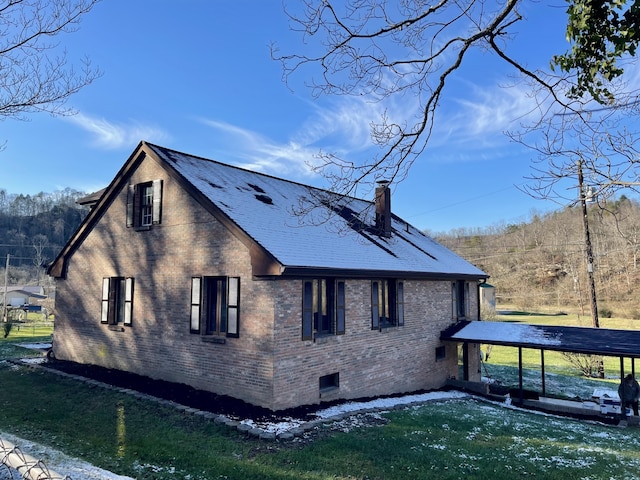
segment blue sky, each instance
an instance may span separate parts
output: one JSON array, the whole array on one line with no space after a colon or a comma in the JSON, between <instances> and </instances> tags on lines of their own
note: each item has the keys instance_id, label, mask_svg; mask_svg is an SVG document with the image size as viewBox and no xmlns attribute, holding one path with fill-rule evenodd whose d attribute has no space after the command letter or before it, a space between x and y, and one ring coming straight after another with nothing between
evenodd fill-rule
<instances>
[{"instance_id":1,"label":"blue sky","mask_svg":"<svg viewBox=\"0 0 640 480\"><path fill-rule=\"evenodd\" d=\"M71 98L69 105L79 113L70 117L53 117L43 113L30 116L28 121L3 120L0 138L7 145L0 153L1 187L10 193L51 192L69 187L90 193L107 185L140 140L322 187L327 186L325 180L310 173L306 165L319 150L337 151L353 161L376 154L368 136L368 125L380 112L380 106L363 99L337 97L314 99L304 86L305 72L294 77L293 91L283 83L280 65L270 58L269 45L275 41L284 52L302 51L301 39L291 31L280 0L109 0L102 2L83 20L79 31L61 38L71 59L87 56L103 71L102 77ZM415 226L435 232L527 221L532 212L545 212L558 206L528 197L517 188L530 172L531 153L509 142L503 134L530 104L525 91L517 87L506 88L512 73L483 52L477 52L447 87L432 143L413 166L409 178L393 187L392 210ZM551 55L566 50L564 38L565 4L562 0L546 0L523 5L527 23L523 22L513 48L519 49L532 67L548 65ZM400 111L408 105L394 105Z\"/></svg>"}]
</instances>

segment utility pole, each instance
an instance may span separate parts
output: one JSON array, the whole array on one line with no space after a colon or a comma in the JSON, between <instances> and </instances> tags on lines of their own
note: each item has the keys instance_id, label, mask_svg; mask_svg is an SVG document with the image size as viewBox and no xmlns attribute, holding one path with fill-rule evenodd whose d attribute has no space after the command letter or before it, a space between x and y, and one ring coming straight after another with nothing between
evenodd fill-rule
<instances>
[{"instance_id":1,"label":"utility pole","mask_svg":"<svg viewBox=\"0 0 640 480\"><path fill-rule=\"evenodd\" d=\"M10 258L10 254L7 254L5 270L4 283L4 288L3 311L3 317L2 315L3 322L7 322L7 300L8 278L8 274Z\"/></svg>"},{"instance_id":2,"label":"utility pole","mask_svg":"<svg viewBox=\"0 0 640 480\"><path fill-rule=\"evenodd\" d=\"M585 249L587 264L587 273L590 293L592 321L593 328L600 328L598 312L594 274L594 259L592 246L590 236L590 232L588 220L588 214L586 196L582 166L582 159L579 159L577 163L579 191L579 195L582 215L585 244ZM604 367L603 362L601 359L598 365L598 374L599 378L604 378Z\"/></svg>"}]
</instances>

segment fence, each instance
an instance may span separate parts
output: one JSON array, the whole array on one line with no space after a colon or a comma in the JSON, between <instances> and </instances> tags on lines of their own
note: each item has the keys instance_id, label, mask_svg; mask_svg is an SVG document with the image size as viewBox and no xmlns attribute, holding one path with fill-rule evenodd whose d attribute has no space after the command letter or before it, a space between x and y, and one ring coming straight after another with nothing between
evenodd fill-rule
<instances>
[{"instance_id":1,"label":"fence","mask_svg":"<svg viewBox=\"0 0 640 480\"><path fill-rule=\"evenodd\" d=\"M23 480L71 480L70 477L60 475L53 471L49 470L43 462L32 457L26 454L13 444L1 438L0 439L0 464L4 465L11 471L16 471Z\"/></svg>"}]
</instances>

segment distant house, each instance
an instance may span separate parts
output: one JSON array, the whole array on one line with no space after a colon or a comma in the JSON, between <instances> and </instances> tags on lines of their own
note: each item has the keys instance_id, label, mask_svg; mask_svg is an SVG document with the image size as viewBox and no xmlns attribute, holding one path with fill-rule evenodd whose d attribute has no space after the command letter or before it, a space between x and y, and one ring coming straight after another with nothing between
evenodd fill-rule
<instances>
[{"instance_id":1,"label":"distant house","mask_svg":"<svg viewBox=\"0 0 640 480\"><path fill-rule=\"evenodd\" d=\"M458 374L458 344L439 340L441 331L461 320L479 319L479 286L488 275L390 212L390 186L381 183L372 201L337 196L326 191L141 142L93 206L92 210L48 270L57 283L54 355L59 359L119 369L227 395L274 410L338 399L349 399L439 388ZM476 345L464 344L464 378L479 381L479 350Z\"/></svg>"},{"instance_id":2,"label":"distant house","mask_svg":"<svg viewBox=\"0 0 640 480\"><path fill-rule=\"evenodd\" d=\"M31 299L37 300L46 299L47 297L44 292L44 288L41 286L26 286L22 285L20 286L8 286L6 289L6 303L8 307L20 307L31 304ZM0 286L0 304L3 304L5 297L5 288Z\"/></svg>"}]
</instances>

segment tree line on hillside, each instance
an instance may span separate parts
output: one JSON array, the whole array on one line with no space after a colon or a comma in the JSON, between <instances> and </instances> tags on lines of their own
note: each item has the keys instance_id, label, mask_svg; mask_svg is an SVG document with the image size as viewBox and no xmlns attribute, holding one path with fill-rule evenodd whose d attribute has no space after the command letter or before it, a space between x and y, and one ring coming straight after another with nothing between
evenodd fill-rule
<instances>
[{"instance_id":1,"label":"tree line on hillside","mask_svg":"<svg viewBox=\"0 0 640 480\"><path fill-rule=\"evenodd\" d=\"M77 203L86 193L67 188L53 193L39 193L35 195L23 194L9 194L5 189L0 189L0 270L4 276L7 256L9 257L8 285L42 283L45 277L44 272L47 266L57 255L88 212L88 208Z\"/></svg>"},{"instance_id":2,"label":"tree line on hillside","mask_svg":"<svg viewBox=\"0 0 640 480\"><path fill-rule=\"evenodd\" d=\"M586 317L590 316L590 303L582 215L579 207L567 207L547 214L534 216L527 222L473 230L461 229L435 235L436 239L489 274L489 283L495 287L499 304L511 305L526 311L537 308L577 309L578 313ZM588 218L594 255L594 272L599 315L606 318L613 315L640 319L640 301L637 297L636 286L640 280L640 203L623 196L604 205L591 204L588 210Z\"/></svg>"},{"instance_id":3,"label":"tree line on hillside","mask_svg":"<svg viewBox=\"0 0 640 480\"><path fill-rule=\"evenodd\" d=\"M527 222L489 227L482 229L456 229L446 233L434 234L435 239L491 275L488 282L496 287L499 304L511 305L523 310L549 306L560 310L573 308L585 316L589 316L589 293L587 279L584 234L580 209L574 206L545 214L536 214ZM76 202L87 194L68 188L54 193L10 194L0 188L0 272L4 274L5 260L10 254L9 285L44 283L44 271L88 213L88 208ZM592 204L589 208L589 222L594 254L594 269L600 315L606 317L612 314L640 319L640 302L635 295L636 285L640 280L640 202L624 197L603 205Z\"/></svg>"}]
</instances>

